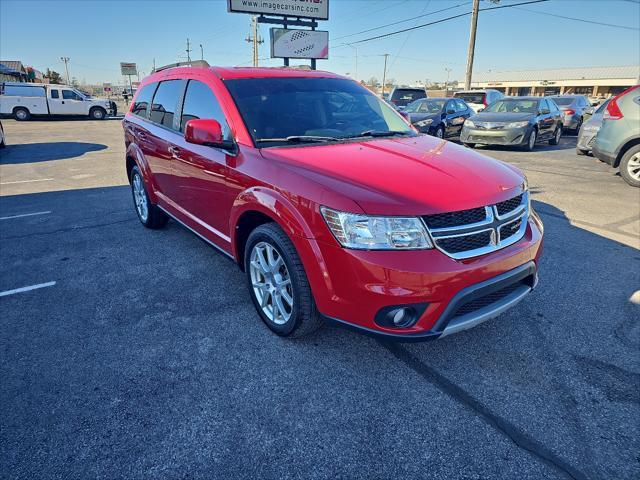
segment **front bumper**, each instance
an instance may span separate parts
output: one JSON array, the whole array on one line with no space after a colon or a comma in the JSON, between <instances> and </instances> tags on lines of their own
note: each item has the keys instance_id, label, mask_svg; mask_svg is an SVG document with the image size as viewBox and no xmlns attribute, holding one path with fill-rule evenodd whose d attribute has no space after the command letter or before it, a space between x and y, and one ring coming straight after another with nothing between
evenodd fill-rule
<instances>
[{"instance_id":1,"label":"front bumper","mask_svg":"<svg viewBox=\"0 0 640 480\"><path fill-rule=\"evenodd\" d=\"M615 166L617 158L616 154L612 152L604 151L600 145L599 147L598 141L595 141L593 145L592 152L595 157L604 162L612 166Z\"/></svg>"},{"instance_id":2,"label":"front bumper","mask_svg":"<svg viewBox=\"0 0 640 480\"><path fill-rule=\"evenodd\" d=\"M484 129L467 127L463 127L460 137L461 143L470 143L488 145L511 145L518 146L526 144L529 136L530 126L525 127L506 129Z\"/></svg>"},{"instance_id":3,"label":"front bumper","mask_svg":"<svg viewBox=\"0 0 640 480\"><path fill-rule=\"evenodd\" d=\"M516 304L532 290L537 281L537 263L542 247L543 227L537 215L533 212L528 221L525 235L515 244L489 254L464 260L455 260L437 250L405 251L361 251L344 249L337 246L316 242L322 261L316 265L323 269L324 286L312 285L317 306L323 317L334 323L378 336L404 341L417 341L436 338L470 328L499 314ZM385 307L427 303L426 308L414 324L406 328L383 327L375 322L376 315ZM470 308L467 304L478 300L477 308ZM495 297L495 301L486 301Z\"/></svg>"}]
</instances>

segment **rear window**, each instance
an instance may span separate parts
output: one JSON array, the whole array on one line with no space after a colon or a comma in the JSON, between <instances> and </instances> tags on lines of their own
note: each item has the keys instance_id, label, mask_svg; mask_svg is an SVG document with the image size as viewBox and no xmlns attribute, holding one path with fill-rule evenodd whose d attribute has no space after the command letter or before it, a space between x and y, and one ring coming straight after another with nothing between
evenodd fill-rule
<instances>
[{"instance_id":1,"label":"rear window","mask_svg":"<svg viewBox=\"0 0 640 480\"><path fill-rule=\"evenodd\" d=\"M172 129L174 128L174 117L179 99L183 91L186 82L183 80L169 80L161 82L154 96L152 103L150 118L152 122L163 126Z\"/></svg>"},{"instance_id":2,"label":"rear window","mask_svg":"<svg viewBox=\"0 0 640 480\"><path fill-rule=\"evenodd\" d=\"M420 89L395 89L391 97L390 101L395 104L399 106L405 106L414 101L423 98L427 97L426 92Z\"/></svg>"},{"instance_id":3,"label":"rear window","mask_svg":"<svg viewBox=\"0 0 640 480\"><path fill-rule=\"evenodd\" d=\"M456 92L454 95L455 98L462 98L465 102L475 104L484 104L486 96L485 92Z\"/></svg>"},{"instance_id":4,"label":"rear window","mask_svg":"<svg viewBox=\"0 0 640 480\"><path fill-rule=\"evenodd\" d=\"M555 97L553 99L557 105L562 106L566 106L570 105L575 102L574 98L566 97Z\"/></svg>"},{"instance_id":5,"label":"rear window","mask_svg":"<svg viewBox=\"0 0 640 480\"><path fill-rule=\"evenodd\" d=\"M2 94L8 96L35 97L45 97L45 89L42 87L30 87L24 86L4 85L2 90Z\"/></svg>"},{"instance_id":6,"label":"rear window","mask_svg":"<svg viewBox=\"0 0 640 480\"><path fill-rule=\"evenodd\" d=\"M143 86L136 98L131 111L135 115L146 119L150 103L154 93L157 86L157 82Z\"/></svg>"}]
</instances>

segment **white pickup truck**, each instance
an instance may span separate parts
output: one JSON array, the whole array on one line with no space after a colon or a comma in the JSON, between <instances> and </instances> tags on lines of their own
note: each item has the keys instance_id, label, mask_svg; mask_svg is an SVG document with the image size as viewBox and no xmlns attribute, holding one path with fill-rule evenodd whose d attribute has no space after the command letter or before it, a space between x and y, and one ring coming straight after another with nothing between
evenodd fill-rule
<instances>
[{"instance_id":1,"label":"white pickup truck","mask_svg":"<svg viewBox=\"0 0 640 480\"><path fill-rule=\"evenodd\" d=\"M91 97L70 86L53 84L45 84L2 82L0 86L0 114L13 116L17 120L22 121L27 120L33 115L43 116L62 115L83 115L96 120L102 120L112 113L112 102L107 99Z\"/></svg>"}]
</instances>

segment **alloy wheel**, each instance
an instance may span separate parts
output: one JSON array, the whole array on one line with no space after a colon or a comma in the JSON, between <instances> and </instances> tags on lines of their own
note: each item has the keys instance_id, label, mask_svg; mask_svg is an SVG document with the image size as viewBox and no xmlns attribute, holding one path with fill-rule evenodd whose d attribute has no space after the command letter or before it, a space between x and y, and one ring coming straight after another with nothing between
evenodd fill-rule
<instances>
[{"instance_id":1,"label":"alloy wheel","mask_svg":"<svg viewBox=\"0 0 640 480\"><path fill-rule=\"evenodd\" d=\"M272 245L266 242L259 242L253 247L250 257L250 275L253 292L263 313L269 320L278 325L285 325L291 317L294 303L291 279L288 269L280 252Z\"/></svg>"},{"instance_id":2,"label":"alloy wheel","mask_svg":"<svg viewBox=\"0 0 640 480\"><path fill-rule=\"evenodd\" d=\"M630 158L627 164L627 170L630 177L637 181L640 181L640 152L637 152Z\"/></svg>"},{"instance_id":3,"label":"alloy wheel","mask_svg":"<svg viewBox=\"0 0 640 480\"><path fill-rule=\"evenodd\" d=\"M142 180L139 174L135 173L133 177L133 181L132 183L135 206L138 213L142 221L145 222L147 221L149 212L148 203L146 194Z\"/></svg>"},{"instance_id":4,"label":"alloy wheel","mask_svg":"<svg viewBox=\"0 0 640 480\"><path fill-rule=\"evenodd\" d=\"M444 136L442 128L438 128L436 131L436 137L441 138Z\"/></svg>"},{"instance_id":5,"label":"alloy wheel","mask_svg":"<svg viewBox=\"0 0 640 480\"><path fill-rule=\"evenodd\" d=\"M562 132L560 127L557 127L555 134L555 140L557 144L560 141L561 135Z\"/></svg>"},{"instance_id":6,"label":"alloy wheel","mask_svg":"<svg viewBox=\"0 0 640 480\"><path fill-rule=\"evenodd\" d=\"M535 130L531 132L529 139L529 149L532 150L535 148L536 138L536 134Z\"/></svg>"}]
</instances>

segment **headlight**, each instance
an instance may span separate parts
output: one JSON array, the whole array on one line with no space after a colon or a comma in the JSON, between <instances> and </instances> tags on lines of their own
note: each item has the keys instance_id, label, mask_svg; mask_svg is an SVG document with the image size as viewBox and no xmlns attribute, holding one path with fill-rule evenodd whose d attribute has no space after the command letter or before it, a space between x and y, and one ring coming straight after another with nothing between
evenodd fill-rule
<instances>
[{"instance_id":1,"label":"headlight","mask_svg":"<svg viewBox=\"0 0 640 480\"><path fill-rule=\"evenodd\" d=\"M464 122L463 126L467 127L471 127L471 128L475 127L475 126L474 122L468 119Z\"/></svg>"},{"instance_id":2,"label":"headlight","mask_svg":"<svg viewBox=\"0 0 640 480\"><path fill-rule=\"evenodd\" d=\"M505 126L505 128L521 128L525 127L529 125L529 121L522 121L520 122L515 122L507 123Z\"/></svg>"},{"instance_id":3,"label":"headlight","mask_svg":"<svg viewBox=\"0 0 640 480\"><path fill-rule=\"evenodd\" d=\"M433 119L427 119L420 121L416 122L416 125L421 126L428 126L432 124L433 123Z\"/></svg>"},{"instance_id":4,"label":"headlight","mask_svg":"<svg viewBox=\"0 0 640 480\"><path fill-rule=\"evenodd\" d=\"M359 214L347 213L334 210L325 207L321 207L322 214L328 226L339 243L346 248L370 250L417 249L428 249L433 247L422 221L416 217L392 217L370 216Z\"/></svg>"}]
</instances>

